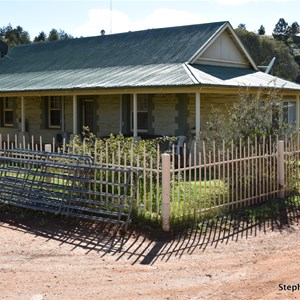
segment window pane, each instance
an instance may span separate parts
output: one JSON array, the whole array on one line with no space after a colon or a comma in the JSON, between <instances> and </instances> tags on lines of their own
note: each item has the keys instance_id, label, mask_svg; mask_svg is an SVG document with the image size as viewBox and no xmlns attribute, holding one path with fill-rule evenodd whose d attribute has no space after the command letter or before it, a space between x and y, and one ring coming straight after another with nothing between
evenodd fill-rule
<instances>
[{"instance_id":1,"label":"window pane","mask_svg":"<svg viewBox=\"0 0 300 300\"><path fill-rule=\"evenodd\" d=\"M51 98L50 104L50 108L53 109L53 108L55 109L59 109L60 107L60 103L59 98L55 97Z\"/></svg>"},{"instance_id":2,"label":"window pane","mask_svg":"<svg viewBox=\"0 0 300 300\"><path fill-rule=\"evenodd\" d=\"M146 98L141 98L141 99L139 98L137 102L137 110L140 111L148 111L148 99Z\"/></svg>"},{"instance_id":3,"label":"window pane","mask_svg":"<svg viewBox=\"0 0 300 300\"><path fill-rule=\"evenodd\" d=\"M138 112L137 115L137 121L138 129L143 130L149 129L148 128L148 113L146 112Z\"/></svg>"},{"instance_id":4,"label":"window pane","mask_svg":"<svg viewBox=\"0 0 300 300\"><path fill-rule=\"evenodd\" d=\"M288 102L284 102L283 105L283 119L284 123L288 124Z\"/></svg>"},{"instance_id":5,"label":"window pane","mask_svg":"<svg viewBox=\"0 0 300 300\"><path fill-rule=\"evenodd\" d=\"M50 128L53 127L60 127L61 109L61 97L60 97L54 96L56 97L49 97L48 108L48 125Z\"/></svg>"},{"instance_id":6,"label":"window pane","mask_svg":"<svg viewBox=\"0 0 300 300\"><path fill-rule=\"evenodd\" d=\"M55 110L51 110L50 113L50 126L60 126L60 111Z\"/></svg>"},{"instance_id":7,"label":"window pane","mask_svg":"<svg viewBox=\"0 0 300 300\"><path fill-rule=\"evenodd\" d=\"M6 100L5 98L4 107L6 109L13 109L13 100L9 98L7 98Z\"/></svg>"},{"instance_id":8,"label":"window pane","mask_svg":"<svg viewBox=\"0 0 300 300\"><path fill-rule=\"evenodd\" d=\"M144 132L148 130L148 115L149 103L149 99L148 95L138 95L137 104L137 127L138 131L144 131ZM134 116L133 111L133 103L132 101L131 110L131 121L132 131L133 129Z\"/></svg>"},{"instance_id":9,"label":"window pane","mask_svg":"<svg viewBox=\"0 0 300 300\"><path fill-rule=\"evenodd\" d=\"M3 118L3 125L6 126L13 126L14 124L14 110L15 98L9 97L5 98L3 98L3 110L2 114Z\"/></svg>"},{"instance_id":10,"label":"window pane","mask_svg":"<svg viewBox=\"0 0 300 300\"><path fill-rule=\"evenodd\" d=\"M13 111L9 111L7 109L4 113L4 124L7 125L13 125Z\"/></svg>"},{"instance_id":11,"label":"window pane","mask_svg":"<svg viewBox=\"0 0 300 300\"><path fill-rule=\"evenodd\" d=\"M289 118L289 124L294 125L296 124L296 102L294 101L290 101L292 102L289 102L288 110Z\"/></svg>"}]
</instances>

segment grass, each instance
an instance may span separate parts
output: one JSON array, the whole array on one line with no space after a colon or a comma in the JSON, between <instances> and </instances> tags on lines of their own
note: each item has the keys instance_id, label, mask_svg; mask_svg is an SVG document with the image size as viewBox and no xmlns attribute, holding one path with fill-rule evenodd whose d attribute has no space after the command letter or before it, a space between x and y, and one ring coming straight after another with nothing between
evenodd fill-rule
<instances>
[{"instance_id":1,"label":"grass","mask_svg":"<svg viewBox=\"0 0 300 300\"><path fill-rule=\"evenodd\" d=\"M245 228L245 224L251 226L254 224L275 224L280 227L288 226L291 222L288 220L292 217L300 219L300 196L295 196L284 199L275 199L249 207L240 208L231 210L227 209L219 209L211 210L201 214L196 222L192 218L190 223L184 222L174 222L172 225L172 234L184 229L195 229L199 232L206 232L211 229L215 228L224 231L239 230L239 228ZM0 209L2 217L6 215L10 216L10 220L14 220L11 218L16 218L13 222L21 223L26 221L35 220L34 222L42 226L46 226L51 221L59 222L63 220L67 223L76 222L76 218L68 218L50 213L40 212L27 209L23 209L8 205L0 204ZM141 232L152 232L158 235L161 231L161 222L160 218L155 218L148 213L136 215L136 212L133 212L133 222L132 226Z\"/></svg>"},{"instance_id":2,"label":"grass","mask_svg":"<svg viewBox=\"0 0 300 300\"><path fill-rule=\"evenodd\" d=\"M280 199L270 200L261 204L254 206L244 208L240 211L242 214L243 219L251 221L258 222L267 220L271 220L289 212L290 211L295 211L299 210L300 206L300 196L292 196L285 199Z\"/></svg>"},{"instance_id":3,"label":"grass","mask_svg":"<svg viewBox=\"0 0 300 300\"><path fill-rule=\"evenodd\" d=\"M244 222L260 222L268 220L274 220L279 217L282 218L289 211L299 210L300 204L300 196L290 197L284 200L277 199L271 200L250 206L234 208L230 208L221 205L228 203L229 191L229 187L225 182L221 181L198 181L200 182L180 183L174 184L173 192L171 192L171 226L175 228L189 226L189 224L195 224L195 222L203 222L203 220L209 220L210 224L213 225L217 224L219 220L228 215L237 222L241 220Z\"/></svg>"},{"instance_id":4,"label":"grass","mask_svg":"<svg viewBox=\"0 0 300 300\"><path fill-rule=\"evenodd\" d=\"M196 219L203 214L203 211L208 209L212 212L214 211L213 207L222 205L227 203L228 199L228 185L223 181L212 180L210 181L199 181L184 183L175 183L171 193L171 219L173 224L183 222L188 222Z\"/></svg>"},{"instance_id":5,"label":"grass","mask_svg":"<svg viewBox=\"0 0 300 300\"><path fill-rule=\"evenodd\" d=\"M207 215L203 215L202 219L198 221L197 230L205 231L209 228L216 228L222 230L229 231L235 228L244 228L246 223L251 227L253 224L262 225L262 224L275 225L280 228L285 226L289 226L292 222L292 218L300 218L300 196L291 196L284 199L275 199L251 206L247 207L235 208L237 209L215 211L214 214Z\"/></svg>"},{"instance_id":6,"label":"grass","mask_svg":"<svg viewBox=\"0 0 300 300\"><path fill-rule=\"evenodd\" d=\"M213 180L204 182L203 181L179 182L175 182L171 187L170 194L170 208L171 222L172 224L179 223L185 223L193 220L194 222L196 216L199 215L201 210L224 204L228 202L228 185L222 181ZM157 200L156 187L154 186L152 195L149 191L144 194L144 190L140 188L140 199L143 199L141 203L133 209L133 220L139 223L152 224L156 227L161 224L161 217L159 212L161 211L162 199L162 190L160 186L158 193L159 197ZM149 198L151 194L153 199ZM144 196L148 199L145 201Z\"/></svg>"}]
</instances>

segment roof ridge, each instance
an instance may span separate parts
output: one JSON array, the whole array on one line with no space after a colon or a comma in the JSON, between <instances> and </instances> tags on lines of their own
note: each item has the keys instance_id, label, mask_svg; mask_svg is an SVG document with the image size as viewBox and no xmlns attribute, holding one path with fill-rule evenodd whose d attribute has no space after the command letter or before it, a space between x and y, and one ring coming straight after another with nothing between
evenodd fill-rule
<instances>
[{"instance_id":1,"label":"roof ridge","mask_svg":"<svg viewBox=\"0 0 300 300\"><path fill-rule=\"evenodd\" d=\"M194 27L205 27L203 26L222 24L224 25L228 23L228 21L218 21L214 22L200 23L174 26L151 28L138 30L123 32L114 33L110 34L102 35L84 36L52 41L37 42L33 42L30 44L21 44L13 46L15 47L37 46L39 45L47 45L55 43L59 43L70 42L77 40L81 40L104 39L121 36L121 35L138 34L145 32L157 31L170 30L174 31L177 29L189 28Z\"/></svg>"}]
</instances>

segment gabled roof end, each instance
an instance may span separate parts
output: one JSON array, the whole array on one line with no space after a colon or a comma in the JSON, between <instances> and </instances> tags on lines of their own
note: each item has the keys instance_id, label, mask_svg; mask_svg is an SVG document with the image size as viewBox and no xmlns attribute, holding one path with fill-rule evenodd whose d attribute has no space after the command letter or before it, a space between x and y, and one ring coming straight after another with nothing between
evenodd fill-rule
<instances>
[{"instance_id":1,"label":"gabled roof end","mask_svg":"<svg viewBox=\"0 0 300 300\"><path fill-rule=\"evenodd\" d=\"M190 59L187 63L194 64L198 58L216 41L225 30L229 30L234 42L239 50L243 55L252 67L254 70L259 71L259 70L256 64L253 60L251 56L246 49L240 40L232 26L229 21L225 21L227 22L224 22L206 42Z\"/></svg>"}]
</instances>

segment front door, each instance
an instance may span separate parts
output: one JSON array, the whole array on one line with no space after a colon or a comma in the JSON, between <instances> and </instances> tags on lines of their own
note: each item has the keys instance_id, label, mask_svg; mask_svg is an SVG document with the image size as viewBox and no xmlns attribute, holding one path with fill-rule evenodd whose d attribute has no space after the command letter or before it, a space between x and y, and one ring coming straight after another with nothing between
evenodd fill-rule
<instances>
[{"instance_id":1,"label":"front door","mask_svg":"<svg viewBox=\"0 0 300 300\"><path fill-rule=\"evenodd\" d=\"M83 122L83 126L88 126L91 132L94 132L94 109L93 100L85 100L83 101L82 118Z\"/></svg>"}]
</instances>

